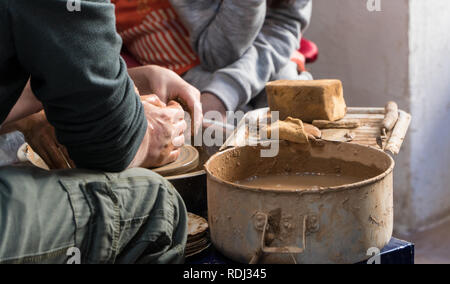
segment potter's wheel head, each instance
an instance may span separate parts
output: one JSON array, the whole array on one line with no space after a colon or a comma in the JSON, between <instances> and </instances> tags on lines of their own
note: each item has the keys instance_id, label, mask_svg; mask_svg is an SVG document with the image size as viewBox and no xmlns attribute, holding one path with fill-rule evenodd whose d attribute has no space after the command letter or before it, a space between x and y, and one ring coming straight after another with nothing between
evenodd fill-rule
<instances>
[{"instance_id":1,"label":"potter's wheel head","mask_svg":"<svg viewBox=\"0 0 450 284\"><path fill-rule=\"evenodd\" d=\"M178 159L174 162L169 164L162 167L151 169L155 172L163 176L171 176L183 174L191 171L195 169L199 164L199 153L196 148L188 145L184 145L180 150L180 155Z\"/></svg>"}]
</instances>

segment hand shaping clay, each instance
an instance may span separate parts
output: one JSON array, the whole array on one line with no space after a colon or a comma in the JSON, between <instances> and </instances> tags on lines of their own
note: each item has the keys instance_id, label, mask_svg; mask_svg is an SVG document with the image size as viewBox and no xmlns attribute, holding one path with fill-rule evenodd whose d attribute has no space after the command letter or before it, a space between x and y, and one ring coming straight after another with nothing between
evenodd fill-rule
<instances>
[{"instance_id":1,"label":"hand shaping clay","mask_svg":"<svg viewBox=\"0 0 450 284\"><path fill-rule=\"evenodd\" d=\"M300 144L305 144L309 142L308 136L306 132L303 124L301 120L289 117L283 121L280 120L268 126L267 131L268 129L268 138L273 138L272 133L277 130L279 134L279 140L284 140Z\"/></svg>"},{"instance_id":2,"label":"hand shaping clay","mask_svg":"<svg viewBox=\"0 0 450 284\"><path fill-rule=\"evenodd\" d=\"M346 113L346 105L343 94L343 89L341 81L337 80L322 80L304 81L298 80L296 81L283 80L279 81L269 82L266 86L266 90L268 98L268 103L271 111L279 111L281 121L290 116L310 123L315 120L320 120L335 121L343 118Z\"/></svg>"}]
</instances>

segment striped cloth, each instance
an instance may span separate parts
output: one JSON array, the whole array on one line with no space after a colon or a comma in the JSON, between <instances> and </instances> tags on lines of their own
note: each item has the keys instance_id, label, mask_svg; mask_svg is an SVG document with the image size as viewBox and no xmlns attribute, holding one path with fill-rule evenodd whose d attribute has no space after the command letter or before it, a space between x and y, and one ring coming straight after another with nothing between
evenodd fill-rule
<instances>
[{"instance_id":1,"label":"striped cloth","mask_svg":"<svg viewBox=\"0 0 450 284\"><path fill-rule=\"evenodd\" d=\"M111 0L116 6L117 29L123 40L125 45L128 50L140 64L145 65L153 64L168 68L179 74L183 74L200 63L189 43L189 34L180 21L176 13L167 0Z\"/></svg>"}]
</instances>

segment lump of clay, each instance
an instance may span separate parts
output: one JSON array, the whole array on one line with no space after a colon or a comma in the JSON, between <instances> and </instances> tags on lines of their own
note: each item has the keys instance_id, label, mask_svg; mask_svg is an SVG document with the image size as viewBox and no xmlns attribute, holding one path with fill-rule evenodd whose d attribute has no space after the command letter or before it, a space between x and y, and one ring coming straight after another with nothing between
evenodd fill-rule
<instances>
[{"instance_id":1,"label":"lump of clay","mask_svg":"<svg viewBox=\"0 0 450 284\"><path fill-rule=\"evenodd\" d=\"M266 90L268 98L268 103L271 111L279 111L281 120L291 117L297 118L310 123L315 120L320 120L335 121L343 118L346 113L346 105L343 94L343 89L341 81L337 80L290 81L288 80L281 80L268 83L266 86Z\"/></svg>"},{"instance_id":2,"label":"lump of clay","mask_svg":"<svg viewBox=\"0 0 450 284\"><path fill-rule=\"evenodd\" d=\"M273 137L274 131L278 131L279 135L279 140L284 140L300 144L305 144L309 142L308 135L305 130L305 128L301 120L289 117L283 121L278 121L272 124L267 127L268 138L274 139L277 137Z\"/></svg>"}]
</instances>

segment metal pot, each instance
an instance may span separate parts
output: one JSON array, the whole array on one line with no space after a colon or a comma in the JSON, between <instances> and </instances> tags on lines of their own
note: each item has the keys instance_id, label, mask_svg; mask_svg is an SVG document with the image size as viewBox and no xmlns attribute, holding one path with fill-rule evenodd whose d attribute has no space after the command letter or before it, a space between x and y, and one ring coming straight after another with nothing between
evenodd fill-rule
<instances>
[{"instance_id":1,"label":"metal pot","mask_svg":"<svg viewBox=\"0 0 450 284\"><path fill-rule=\"evenodd\" d=\"M261 146L232 148L213 156L205 165L207 173L208 212L212 243L226 256L236 261L246 263L356 263L369 258L367 250L381 249L388 243L392 235L393 225L393 175L394 161L389 155L374 148L355 144L320 141L308 147L281 142L279 154L273 158L260 158ZM349 185L326 188L313 188L299 191L275 189L271 190L255 188L236 184L235 181L257 175L268 174L282 171L329 172L347 173L351 171L361 176L361 182Z\"/></svg>"}]
</instances>

